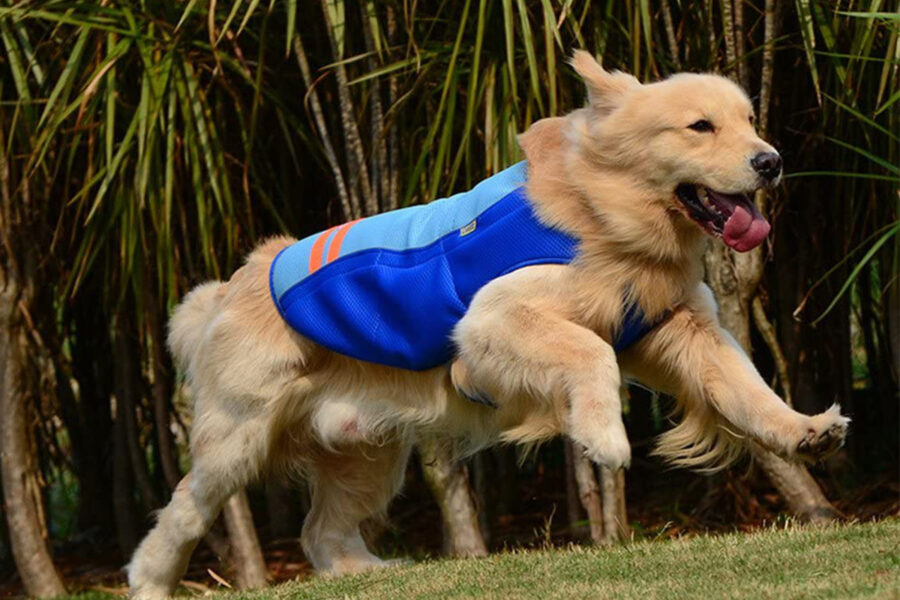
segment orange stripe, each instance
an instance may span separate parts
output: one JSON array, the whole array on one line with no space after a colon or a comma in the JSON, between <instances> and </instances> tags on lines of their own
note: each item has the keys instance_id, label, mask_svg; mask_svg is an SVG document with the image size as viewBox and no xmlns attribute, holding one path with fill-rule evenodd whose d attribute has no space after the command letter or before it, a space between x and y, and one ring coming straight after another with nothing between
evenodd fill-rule
<instances>
[{"instance_id":1,"label":"orange stripe","mask_svg":"<svg viewBox=\"0 0 900 600\"><path fill-rule=\"evenodd\" d=\"M322 263L324 248L327 241L338 227L337 225L319 234L312 248L309 259L309 273L311 274L323 265Z\"/></svg>"},{"instance_id":2,"label":"orange stripe","mask_svg":"<svg viewBox=\"0 0 900 600\"><path fill-rule=\"evenodd\" d=\"M329 247L328 253L325 263L326 265L338 257L344 239L349 231L360 219L357 219L340 226L336 234Z\"/></svg>"}]
</instances>

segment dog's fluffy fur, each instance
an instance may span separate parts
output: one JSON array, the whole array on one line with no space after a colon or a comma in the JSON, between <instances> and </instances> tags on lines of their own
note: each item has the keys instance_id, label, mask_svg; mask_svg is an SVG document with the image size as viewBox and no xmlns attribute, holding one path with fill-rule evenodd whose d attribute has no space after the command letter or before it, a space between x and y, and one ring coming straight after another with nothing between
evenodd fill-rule
<instances>
[{"instance_id":1,"label":"dog's fluffy fur","mask_svg":"<svg viewBox=\"0 0 900 600\"><path fill-rule=\"evenodd\" d=\"M589 105L564 117L538 121L519 139L528 161L528 192L541 219L580 238L580 255L571 265L530 266L495 280L480 290L454 333L459 355L451 367L412 372L366 363L332 353L297 334L278 316L266 281L274 255L295 240L275 237L259 246L228 282L211 282L194 289L176 310L170 323L170 347L196 398L191 444L193 466L128 565L131 593L139 599L170 596L184 571L191 552L229 495L265 470L300 471L313 486L312 508L303 527L302 545L316 569L338 574L386 564L369 552L359 533L359 522L384 510L400 486L414 436L431 431L460 436L472 450L499 441L533 443L564 432L585 447L592 458L614 468L629 464L630 448L620 416L620 371L679 399L681 422L662 437L657 451L674 463L692 467L719 467L734 459L749 439L787 459L815 460L842 443L847 423L836 408L812 417L796 413L772 393L738 345L718 324L713 296L702 282L702 256L708 236L691 220L673 190L686 182L728 192L750 192L763 185L749 158L774 149L758 137L749 121L752 106L738 86L718 76L684 74L645 86L627 74L605 72L588 53L577 52L571 62L588 86ZM622 316L623 298L638 303L651 321L668 313L661 325L630 350L617 356L609 343ZM701 118L715 124L715 132L696 132L687 126ZM461 393L492 398L496 409L468 401Z\"/></svg>"}]
</instances>

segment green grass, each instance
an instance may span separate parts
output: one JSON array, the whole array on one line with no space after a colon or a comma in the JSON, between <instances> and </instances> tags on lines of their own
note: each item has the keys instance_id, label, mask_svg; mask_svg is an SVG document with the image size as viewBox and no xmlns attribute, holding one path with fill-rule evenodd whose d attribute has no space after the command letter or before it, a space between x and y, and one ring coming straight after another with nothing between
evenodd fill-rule
<instances>
[{"instance_id":1,"label":"green grass","mask_svg":"<svg viewBox=\"0 0 900 600\"><path fill-rule=\"evenodd\" d=\"M287 584L253 593L229 594L220 600L356 598L395 600L412 598L604 598L649 600L659 598L780 598L900 598L900 519L877 523L818 529L800 528L776 529L750 534L695 537L670 541L633 543L608 549L585 547L502 553L483 559L434 560L406 567L356 576L331 579L320 578Z\"/></svg>"},{"instance_id":2,"label":"green grass","mask_svg":"<svg viewBox=\"0 0 900 600\"><path fill-rule=\"evenodd\" d=\"M773 599L810 598L900 598L900 518L880 522L820 528L794 527L771 529L754 533L691 537L676 540L636 542L611 548L577 547L498 553L484 559L432 560L408 566L340 578L313 578L252 592L217 593L214 600L238 600L356 598L371 600L401 600L419 598L476 598L483 599L532 598L605 598L650 600L700 598L707 600L722 598Z\"/></svg>"},{"instance_id":3,"label":"green grass","mask_svg":"<svg viewBox=\"0 0 900 600\"><path fill-rule=\"evenodd\" d=\"M818 529L798 528L770 530L752 534L736 534L656 542L641 542L607 549L582 547L504 553L477 560L434 560L406 567L350 577L311 580L287 584L253 593L229 594L220 600L356 598L396 600L411 598L603 598L650 600L660 598L756 598L900 598L900 519L877 523Z\"/></svg>"},{"instance_id":4,"label":"green grass","mask_svg":"<svg viewBox=\"0 0 900 600\"><path fill-rule=\"evenodd\" d=\"M610 548L572 547L498 553L483 559L443 559L340 578L312 578L251 592L219 592L203 596L216 600L309 600L342 599L394 600L446 598L508 599L529 598L552 599L595 598L655 600L660 599L832 599L846 600L859 598L900 599L900 518L880 522L817 528L795 526L774 528L753 533L689 537L675 540L635 542ZM92 592L71 597L78 600L111 600L117 596Z\"/></svg>"}]
</instances>

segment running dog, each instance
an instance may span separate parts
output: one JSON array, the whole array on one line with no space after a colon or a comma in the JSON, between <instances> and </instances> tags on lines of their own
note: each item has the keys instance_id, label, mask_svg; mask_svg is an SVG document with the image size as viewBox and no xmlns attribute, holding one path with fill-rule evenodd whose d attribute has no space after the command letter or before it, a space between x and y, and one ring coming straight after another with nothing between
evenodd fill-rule
<instances>
[{"instance_id":1,"label":"running dog","mask_svg":"<svg viewBox=\"0 0 900 600\"><path fill-rule=\"evenodd\" d=\"M680 422L661 437L657 451L676 465L717 468L730 463L752 441L790 461L815 461L841 447L849 423L836 406L814 417L795 412L771 391L740 347L719 324L713 296L703 282L703 253L710 236L741 252L762 244L770 227L751 200L755 191L779 183L783 166L778 152L755 133L751 101L735 83L715 75L681 74L647 85L622 72L606 72L587 52L576 52L570 61L587 86L588 105L565 116L537 121L519 139L526 160L484 182L467 194L341 226L298 242L281 236L261 244L227 282L208 282L189 292L170 320L169 345L196 398L191 447L193 465L128 566L131 596L144 600L171 596L193 550L231 494L267 470L301 473L312 486L312 507L303 526L302 546L316 570L346 574L387 564L369 552L359 532L360 521L383 512L401 485L410 449L419 434L456 435L471 451L497 442L534 443L562 433L584 446L592 459L616 469L630 463L630 447L621 418L620 387L625 375L677 398Z\"/></svg>"}]
</instances>

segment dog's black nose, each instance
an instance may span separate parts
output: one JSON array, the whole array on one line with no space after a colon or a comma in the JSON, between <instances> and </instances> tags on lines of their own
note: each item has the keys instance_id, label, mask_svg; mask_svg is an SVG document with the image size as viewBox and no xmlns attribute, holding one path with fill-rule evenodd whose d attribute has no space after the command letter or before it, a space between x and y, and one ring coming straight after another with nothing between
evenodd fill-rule
<instances>
[{"instance_id":1,"label":"dog's black nose","mask_svg":"<svg viewBox=\"0 0 900 600\"><path fill-rule=\"evenodd\" d=\"M765 152L758 154L751 159L751 164L754 169L767 180L774 180L781 174L782 168L782 160L779 154L775 152Z\"/></svg>"}]
</instances>

